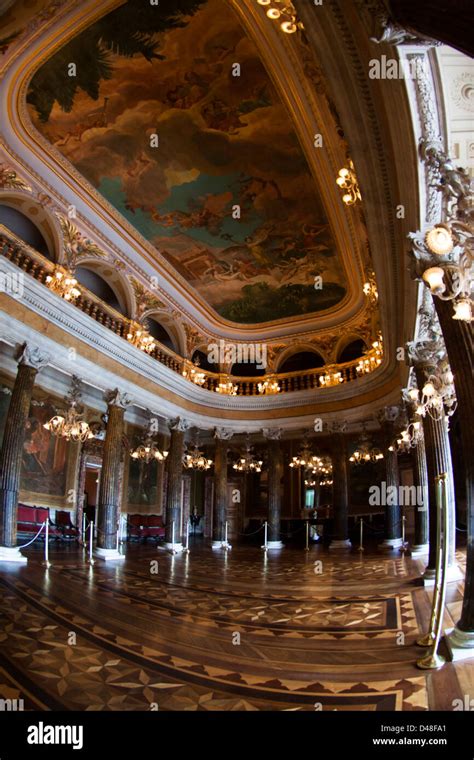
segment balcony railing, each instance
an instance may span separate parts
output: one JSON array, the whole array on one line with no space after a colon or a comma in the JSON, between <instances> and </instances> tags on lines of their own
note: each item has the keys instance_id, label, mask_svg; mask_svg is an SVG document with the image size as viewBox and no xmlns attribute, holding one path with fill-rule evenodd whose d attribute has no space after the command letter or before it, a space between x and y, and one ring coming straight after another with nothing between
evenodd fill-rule
<instances>
[{"instance_id":1,"label":"balcony railing","mask_svg":"<svg viewBox=\"0 0 474 760\"><path fill-rule=\"evenodd\" d=\"M382 345L379 341L363 358L344 363L328 365L314 369L284 373L273 373L256 377L240 377L207 371L197 367L189 360L182 357L162 344L156 345L149 355L173 371L188 378L191 383L192 372L204 375L204 381L199 383L200 387L211 392L219 392L218 387L231 383L234 396L262 396L259 386L266 381L276 381L279 387L279 393L285 393L331 387L354 381L362 375L371 372L379 366L382 360ZM18 238L5 227L0 224L0 254L26 273L47 287L46 278L54 272L57 266ZM81 294L74 302L74 306L125 340L130 327L130 320L108 305L81 284L79 283Z\"/></svg>"}]
</instances>

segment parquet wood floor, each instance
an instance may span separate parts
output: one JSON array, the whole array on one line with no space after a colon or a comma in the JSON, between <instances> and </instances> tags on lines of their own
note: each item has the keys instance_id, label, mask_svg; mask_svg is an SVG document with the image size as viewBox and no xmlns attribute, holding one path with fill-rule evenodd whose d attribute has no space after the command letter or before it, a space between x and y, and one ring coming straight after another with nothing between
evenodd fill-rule
<instances>
[{"instance_id":1,"label":"parquet wood floor","mask_svg":"<svg viewBox=\"0 0 474 760\"><path fill-rule=\"evenodd\" d=\"M150 546L127 545L125 563L87 565L81 548L52 548L50 569L42 567L40 551L30 548L27 567L0 566L0 698L24 698L26 709L111 710L451 710L453 698L473 697L474 661L448 665L436 673L417 670L415 663L424 651L414 644L429 619L431 593L417 583L423 564L397 552L383 554L375 552L334 554L316 545L308 552L289 548L266 557L258 548L236 547L226 555L196 543L190 554L173 557ZM462 601L462 583L451 583L444 626L452 627Z\"/></svg>"}]
</instances>

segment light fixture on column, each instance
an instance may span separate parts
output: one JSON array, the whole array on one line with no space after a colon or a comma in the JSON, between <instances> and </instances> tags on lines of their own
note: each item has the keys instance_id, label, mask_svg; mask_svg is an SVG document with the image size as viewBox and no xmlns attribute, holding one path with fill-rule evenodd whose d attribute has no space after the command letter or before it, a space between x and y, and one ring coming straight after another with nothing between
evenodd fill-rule
<instances>
[{"instance_id":1,"label":"light fixture on column","mask_svg":"<svg viewBox=\"0 0 474 760\"><path fill-rule=\"evenodd\" d=\"M380 333L375 341L372 342L371 348L366 351L356 366L356 371L360 374L366 374L371 372L378 367L382 363L383 355L383 343L382 336Z\"/></svg>"},{"instance_id":2,"label":"light fixture on column","mask_svg":"<svg viewBox=\"0 0 474 760\"><path fill-rule=\"evenodd\" d=\"M127 336L126 334L127 341L145 353L151 353L156 346L153 338L149 333L145 326L133 320L129 320Z\"/></svg>"},{"instance_id":3,"label":"light fixture on column","mask_svg":"<svg viewBox=\"0 0 474 760\"><path fill-rule=\"evenodd\" d=\"M425 417L427 413L434 421L439 421L445 416L451 416L454 412L456 408L456 399L453 381L454 379L448 364L445 361L437 370L436 374L429 375L420 393L417 388L410 391L411 397L415 404L415 411L418 416Z\"/></svg>"},{"instance_id":4,"label":"light fixture on column","mask_svg":"<svg viewBox=\"0 0 474 760\"><path fill-rule=\"evenodd\" d=\"M193 363L185 360L184 368L182 372L183 377L200 386L201 386L205 383L206 377L205 373L199 370L200 364L198 356Z\"/></svg>"},{"instance_id":5,"label":"light fixture on column","mask_svg":"<svg viewBox=\"0 0 474 760\"><path fill-rule=\"evenodd\" d=\"M213 464L213 460L206 458L203 452L199 449L198 440L198 433L196 433L196 438L192 448L187 449L183 457L183 463L186 468L191 469L195 469L201 471L209 470Z\"/></svg>"},{"instance_id":6,"label":"light fixture on column","mask_svg":"<svg viewBox=\"0 0 474 760\"><path fill-rule=\"evenodd\" d=\"M378 301L378 291L376 283L375 274L371 269L368 273L368 278L363 287L363 291L371 305L375 306Z\"/></svg>"},{"instance_id":7,"label":"light fixture on column","mask_svg":"<svg viewBox=\"0 0 474 760\"><path fill-rule=\"evenodd\" d=\"M258 392L263 395L272 395L280 393L281 388L277 380L270 376L264 381L258 383Z\"/></svg>"},{"instance_id":8,"label":"light fixture on column","mask_svg":"<svg viewBox=\"0 0 474 760\"><path fill-rule=\"evenodd\" d=\"M131 458L136 461L142 461L147 464L155 460L159 462L164 462L169 452L160 450L153 439L152 418L149 419L141 440L135 449L130 450L130 454Z\"/></svg>"},{"instance_id":9,"label":"light fixture on column","mask_svg":"<svg viewBox=\"0 0 474 760\"><path fill-rule=\"evenodd\" d=\"M418 420L409 424L406 429L402 430L396 440L397 449L400 453L409 451L417 446L422 436L422 431L421 422Z\"/></svg>"},{"instance_id":10,"label":"light fixture on column","mask_svg":"<svg viewBox=\"0 0 474 760\"><path fill-rule=\"evenodd\" d=\"M247 436L245 446L240 456L233 465L233 469L240 472L249 473L260 473L262 469L263 461L256 458L251 445L249 436Z\"/></svg>"},{"instance_id":11,"label":"light fixture on column","mask_svg":"<svg viewBox=\"0 0 474 760\"><path fill-rule=\"evenodd\" d=\"M343 202L347 205L350 206L361 200L361 195L355 171L354 164L350 158L348 166L343 168L339 171L336 181L337 184L344 193L342 197Z\"/></svg>"},{"instance_id":12,"label":"light fixture on column","mask_svg":"<svg viewBox=\"0 0 474 760\"><path fill-rule=\"evenodd\" d=\"M56 437L64 438L69 441L82 443L96 436L86 421L82 419L83 415L80 403L81 398L80 387L80 380L77 376L73 376L71 382L71 388L66 399L68 406L64 416L60 415L56 415L42 426Z\"/></svg>"},{"instance_id":13,"label":"light fixture on column","mask_svg":"<svg viewBox=\"0 0 474 760\"><path fill-rule=\"evenodd\" d=\"M217 387L217 392L223 395L236 396L238 389L238 385L233 383L228 376L220 376L220 381Z\"/></svg>"},{"instance_id":14,"label":"light fixture on column","mask_svg":"<svg viewBox=\"0 0 474 760\"><path fill-rule=\"evenodd\" d=\"M319 376L319 382L321 386L326 387L333 387L337 386L342 383L344 380L341 372L337 370L333 367L328 367L325 374Z\"/></svg>"},{"instance_id":15,"label":"light fixture on column","mask_svg":"<svg viewBox=\"0 0 474 760\"><path fill-rule=\"evenodd\" d=\"M56 266L52 274L46 277L46 283L49 289L65 300L73 303L80 296L81 292L77 287L78 282L74 275L62 266Z\"/></svg>"},{"instance_id":16,"label":"light fixture on column","mask_svg":"<svg viewBox=\"0 0 474 760\"><path fill-rule=\"evenodd\" d=\"M299 29L304 29L303 24L297 19L296 10L291 0L257 0L258 4L266 8L266 14L268 18L279 22L280 28L285 33L290 34L294 33Z\"/></svg>"},{"instance_id":17,"label":"light fixture on column","mask_svg":"<svg viewBox=\"0 0 474 760\"><path fill-rule=\"evenodd\" d=\"M357 448L349 458L349 462L356 464L365 464L371 462L376 462L384 458L383 454L378 448L373 446L364 426L362 434L357 445Z\"/></svg>"}]
</instances>

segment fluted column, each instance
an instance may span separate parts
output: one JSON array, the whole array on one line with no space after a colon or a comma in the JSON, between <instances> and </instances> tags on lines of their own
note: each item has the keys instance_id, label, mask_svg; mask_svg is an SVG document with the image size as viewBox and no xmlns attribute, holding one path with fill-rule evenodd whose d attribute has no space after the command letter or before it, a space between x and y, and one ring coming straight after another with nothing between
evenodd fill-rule
<instances>
[{"instance_id":1,"label":"fluted column","mask_svg":"<svg viewBox=\"0 0 474 760\"><path fill-rule=\"evenodd\" d=\"M333 472L332 476L333 482L333 536L329 548L332 549L343 549L351 546L348 529L348 512L349 508L348 493L349 463L348 458L347 441L341 426L334 424L332 427L332 460Z\"/></svg>"},{"instance_id":2,"label":"fluted column","mask_svg":"<svg viewBox=\"0 0 474 760\"><path fill-rule=\"evenodd\" d=\"M402 546L402 514L399 499L399 489L400 483L397 450L390 450L397 431L397 422L400 410L397 406L385 408L380 415L379 420L382 428L383 446L386 474L386 492L393 494L389 504L385 504L385 535L380 547L393 549Z\"/></svg>"},{"instance_id":3,"label":"fluted column","mask_svg":"<svg viewBox=\"0 0 474 760\"><path fill-rule=\"evenodd\" d=\"M428 476L424 435L421 427L421 433L417 445L414 449L413 453L414 463L414 484L417 488L417 492L421 498L417 502L415 509L415 539L411 549L412 556L427 554L429 550L429 508L428 485ZM422 503L418 503L421 499Z\"/></svg>"},{"instance_id":4,"label":"fluted column","mask_svg":"<svg viewBox=\"0 0 474 760\"><path fill-rule=\"evenodd\" d=\"M186 422L179 417L169 423L170 437L169 453L166 461L167 473L166 518L166 548L172 551L183 551L182 536L182 493L184 441L184 433L188 426Z\"/></svg>"},{"instance_id":5,"label":"fluted column","mask_svg":"<svg viewBox=\"0 0 474 760\"><path fill-rule=\"evenodd\" d=\"M214 432L215 444L214 469L214 500L213 523L213 540L212 549L226 548L230 548L230 544L225 542L225 525L227 518L227 472L228 442L232 436L232 431L222 428L216 428Z\"/></svg>"},{"instance_id":6,"label":"fluted column","mask_svg":"<svg viewBox=\"0 0 474 760\"><path fill-rule=\"evenodd\" d=\"M107 424L103 450L103 454L98 503L98 533L96 555L102 560L122 560L126 557L117 550L117 534L121 492L121 481L120 474L122 463L122 452L124 421L124 412L130 401L127 395L120 393L118 389L106 392L105 397L107 404Z\"/></svg>"},{"instance_id":7,"label":"fluted column","mask_svg":"<svg viewBox=\"0 0 474 760\"><path fill-rule=\"evenodd\" d=\"M268 532L267 549L279 549L283 548L283 544L281 540L281 515L282 493L283 459L280 439L282 430L278 428L276 429L264 429L263 432L268 441L267 447L268 455Z\"/></svg>"},{"instance_id":8,"label":"fluted column","mask_svg":"<svg viewBox=\"0 0 474 760\"><path fill-rule=\"evenodd\" d=\"M28 562L16 547L18 499L24 438L34 384L37 373L48 363L50 357L36 348L26 344L21 347L18 359L18 370L9 405L5 426L2 448L0 454L0 561Z\"/></svg>"},{"instance_id":9,"label":"fluted column","mask_svg":"<svg viewBox=\"0 0 474 760\"><path fill-rule=\"evenodd\" d=\"M446 490L449 530L448 567L448 580L454 580L460 577L455 558L455 504L454 479L447 421L444 415L439 419L433 419L427 412L422 422L425 445L427 468L429 502L430 506L429 515L429 548L428 563L423 576L424 580L430 582L434 579L436 564L436 545L437 523L436 494L436 477L443 473L447 473ZM431 364L427 365L416 363L415 370L418 388L422 389L433 368Z\"/></svg>"}]
</instances>

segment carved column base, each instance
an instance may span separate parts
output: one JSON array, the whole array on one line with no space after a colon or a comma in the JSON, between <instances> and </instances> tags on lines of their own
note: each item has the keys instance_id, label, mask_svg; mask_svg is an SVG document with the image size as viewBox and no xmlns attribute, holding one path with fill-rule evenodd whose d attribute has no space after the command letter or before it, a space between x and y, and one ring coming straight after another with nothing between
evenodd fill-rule
<instances>
[{"instance_id":1,"label":"carved column base","mask_svg":"<svg viewBox=\"0 0 474 760\"><path fill-rule=\"evenodd\" d=\"M21 554L19 548L13 547L0 546L0 562L12 562L26 564L28 561L27 557Z\"/></svg>"},{"instance_id":2,"label":"carved column base","mask_svg":"<svg viewBox=\"0 0 474 760\"><path fill-rule=\"evenodd\" d=\"M276 540L274 541L267 541L267 549L280 549L284 548L284 543L280 540ZM262 546L263 549L266 546Z\"/></svg>"},{"instance_id":3,"label":"carved column base","mask_svg":"<svg viewBox=\"0 0 474 760\"><path fill-rule=\"evenodd\" d=\"M413 545L410 549L412 558L428 555L429 551L429 542L424 544L417 544Z\"/></svg>"},{"instance_id":4,"label":"carved column base","mask_svg":"<svg viewBox=\"0 0 474 760\"><path fill-rule=\"evenodd\" d=\"M112 549L108 549L97 547L94 552L94 555L99 559L106 561L118 561L125 560L125 555L120 553L116 548Z\"/></svg>"},{"instance_id":5,"label":"carved column base","mask_svg":"<svg viewBox=\"0 0 474 760\"><path fill-rule=\"evenodd\" d=\"M329 545L329 549L338 549L336 550L345 549L350 549L352 546L350 539L339 540L333 539Z\"/></svg>"},{"instance_id":6,"label":"carved column base","mask_svg":"<svg viewBox=\"0 0 474 760\"><path fill-rule=\"evenodd\" d=\"M172 553L173 554L180 553L184 551L184 547L182 543L179 543L165 542L164 545L158 547L159 549L167 551Z\"/></svg>"},{"instance_id":7,"label":"carved column base","mask_svg":"<svg viewBox=\"0 0 474 760\"><path fill-rule=\"evenodd\" d=\"M223 540L214 540L211 545L212 550L218 550L223 549L228 550L232 549L232 547L230 543Z\"/></svg>"},{"instance_id":8,"label":"carved column base","mask_svg":"<svg viewBox=\"0 0 474 760\"><path fill-rule=\"evenodd\" d=\"M403 544L402 538L394 538L392 539L384 539L384 540L380 545L379 543L379 548L384 549L393 549L400 548Z\"/></svg>"},{"instance_id":9,"label":"carved column base","mask_svg":"<svg viewBox=\"0 0 474 760\"><path fill-rule=\"evenodd\" d=\"M448 583L463 580L464 576L463 574L457 565L452 565L447 567L446 574L446 579ZM435 571L430 569L430 570L427 569L422 577L424 587L433 587L435 580Z\"/></svg>"},{"instance_id":10,"label":"carved column base","mask_svg":"<svg viewBox=\"0 0 474 760\"><path fill-rule=\"evenodd\" d=\"M458 661L471 658L474 658L474 631L463 631L456 627L453 629L447 629L445 637L445 641L449 651L451 661Z\"/></svg>"}]
</instances>

